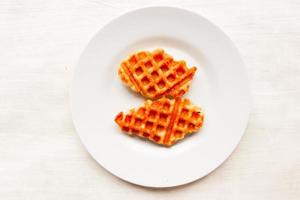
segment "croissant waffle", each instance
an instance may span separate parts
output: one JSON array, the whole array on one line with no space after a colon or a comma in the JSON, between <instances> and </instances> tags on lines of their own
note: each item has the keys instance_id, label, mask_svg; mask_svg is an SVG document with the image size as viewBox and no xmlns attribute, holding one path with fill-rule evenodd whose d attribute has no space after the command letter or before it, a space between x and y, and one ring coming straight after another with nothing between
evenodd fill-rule
<instances>
[{"instance_id":1,"label":"croissant waffle","mask_svg":"<svg viewBox=\"0 0 300 200\"><path fill-rule=\"evenodd\" d=\"M175 61L171 56L166 53L161 49L157 49L152 52L146 51L142 51L132 55L126 60L121 63L118 73L122 81L133 90L148 98L153 99L157 99L164 96L172 97L173 98L180 97L186 93L192 80L196 70L196 67L187 68L185 61Z\"/></svg>"},{"instance_id":2,"label":"croissant waffle","mask_svg":"<svg viewBox=\"0 0 300 200\"><path fill-rule=\"evenodd\" d=\"M142 106L137 109L131 109L126 115L122 111L115 117L115 121L120 127L124 132L130 135L136 135L140 137L148 139L158 144L166 146L170 146L179 140L183 139L187 135L197 131L197 130L201 128L204 118L202 110L194 105L187 99L178 98L174 99L162 98L156 101L146 100L143 106Z\"/></svg>"}]
</instances>

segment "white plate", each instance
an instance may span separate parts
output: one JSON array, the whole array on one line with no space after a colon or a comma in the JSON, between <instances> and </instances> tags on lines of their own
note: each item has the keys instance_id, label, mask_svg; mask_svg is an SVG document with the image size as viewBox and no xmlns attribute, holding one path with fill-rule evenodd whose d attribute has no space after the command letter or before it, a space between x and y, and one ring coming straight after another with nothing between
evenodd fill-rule
<instances>
[{"instance_id":1,"label":"white plate","mask_svg":"<svg viewBox=\"0 0 300 200\"><path fill-rule=\"evenodd\" d=\"M101 29L89 43L79 59L79 63L75 70L71 98L72 115L76 129L84 145L93 158L107 170L122 179L135 184L153 187L169 187L189 183L206 175L218 167L232 152L237 145L246 127L250 109L250 96L248 83L244 65L237 50L229 38L217 27L209 21L199 15L183 9L167 7L150 7L131 11L115 19ZM194 104L201 106L205 112L205 120L204 127L197 133L170 148L161 147L135 137L130 137L122 133L114 122L114 118L117 113L141 105L144 100L141 96L132 92L122 84L117 74L117 70L121 61L136 50L152 50L156 48L163 48L177 59L183 59L187 61L188 66L195 65L198 69L189 91L185 96L190 98Z\"/></svg>"}]
</instances>

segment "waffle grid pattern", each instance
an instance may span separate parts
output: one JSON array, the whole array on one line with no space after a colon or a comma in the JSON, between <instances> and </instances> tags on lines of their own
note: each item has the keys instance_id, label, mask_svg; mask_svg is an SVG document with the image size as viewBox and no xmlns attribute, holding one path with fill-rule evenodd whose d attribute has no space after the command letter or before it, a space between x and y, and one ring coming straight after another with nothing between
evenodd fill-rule
<instances>
[{"instance_id":1,"label":"waffle grid pattern","mask_svg":"<svg viewBox=\"0 0 300 200\"><path fill-rule=\"evenodd\" d=\"M171 98L180 97L186 93L188 89L192 79L195 73L196 69L195 67L187 68L185 61L175 61L171 56L166 53L161 49L157 49L152 52L144 51L136 53L131 56L126 60L121 63L121 67L119 69L119 75L122 81L127 85L134 91L138 92L144 96L152 99L156 99L164 96L173 97Z\"/></svg>"},{"instance_id":2,"label":"waffle grid pattern","mask_svg":"<svg viewBox=\"0 0 300 200\"><path fill-rule=\"evenodd\" d=\"M147 100L141 107L136 110L134 109L130 110L127 114L119 113L115 119L124 132L131 135L136 135L143 138L146 138L156 143L161 145L170 146L179 140L184 138L186 135L196 131L202 126L204 116L201 109L191 104L189 100L180 98L169 100L171 99L163 98L156 101Z\"/></svg>"}]
</instances>

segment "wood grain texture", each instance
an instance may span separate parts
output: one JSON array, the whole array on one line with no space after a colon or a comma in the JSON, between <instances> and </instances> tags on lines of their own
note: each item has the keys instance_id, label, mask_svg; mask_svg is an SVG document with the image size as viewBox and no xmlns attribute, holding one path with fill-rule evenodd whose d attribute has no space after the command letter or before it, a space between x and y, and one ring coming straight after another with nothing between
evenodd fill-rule
<instances>
[{"instance_id":1,"label":"wood grain texture","mask_svg":"<svg viewBox=\"0 0 300 200\"><path fill-rule=\"evenodd\" d=\"M0 0L0 7L0 199L10 200L21 199L39 200L44 199L144 199L171 200L188 199L286 199L292 200L300 199L300 0L225 0L185 0L164 1L128 0L124 1L94 0L47 1L33 0ZM191 184L175 188L165 189L149 189L133 185L120 180L102 169L86 152L75 132L71 121L68 92L73 69L80 53L93 34L104 24L121 13L129 10L148 5L171 5L190 9L204 16L222 28L233 40L243 56L249 75L253 99L253 107L247 131L238 147L230 158L220 167L208 176Z\"/></svg>"}]
</instances>

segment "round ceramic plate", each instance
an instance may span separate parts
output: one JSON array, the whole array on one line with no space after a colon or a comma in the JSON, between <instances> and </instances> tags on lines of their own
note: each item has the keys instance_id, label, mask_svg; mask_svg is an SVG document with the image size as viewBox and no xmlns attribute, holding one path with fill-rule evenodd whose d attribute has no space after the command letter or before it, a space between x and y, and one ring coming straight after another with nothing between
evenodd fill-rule
<instances>
[{"instance_id":1,"label":"round ceramic plate","mask_svg":"<svg viewBox=\"0 0 300 200\"><path fill-rule=\"evenodd\" d=\"M72 115L76 129L85 147L97 162L108 171L122 179L135 184L153 187L169 187L185 184L196 180L208 174L218 167L232 152L239 142L247 124L250 108L250 93L244 64L236 48L230 39L216 26L206 19L199 15L183 9L167 7L150 7L131 11L115 19L98 31L82 53L75 71L71 95L71 103ZM124 86L118 76L117 70L121 61L134 52L141 50L153 50L157 48L162 48L177 60L184 59L188 66L196 66L197 70L189 91L186 95L194 104L202 107L205 113L205 120L203 128L197 133L190 136L170 148L161 147L145 140L123 134L114 121L114 117L121 111L126 111L131 108L140 106L145 99Z\"/></svg>"}]
</instances>

